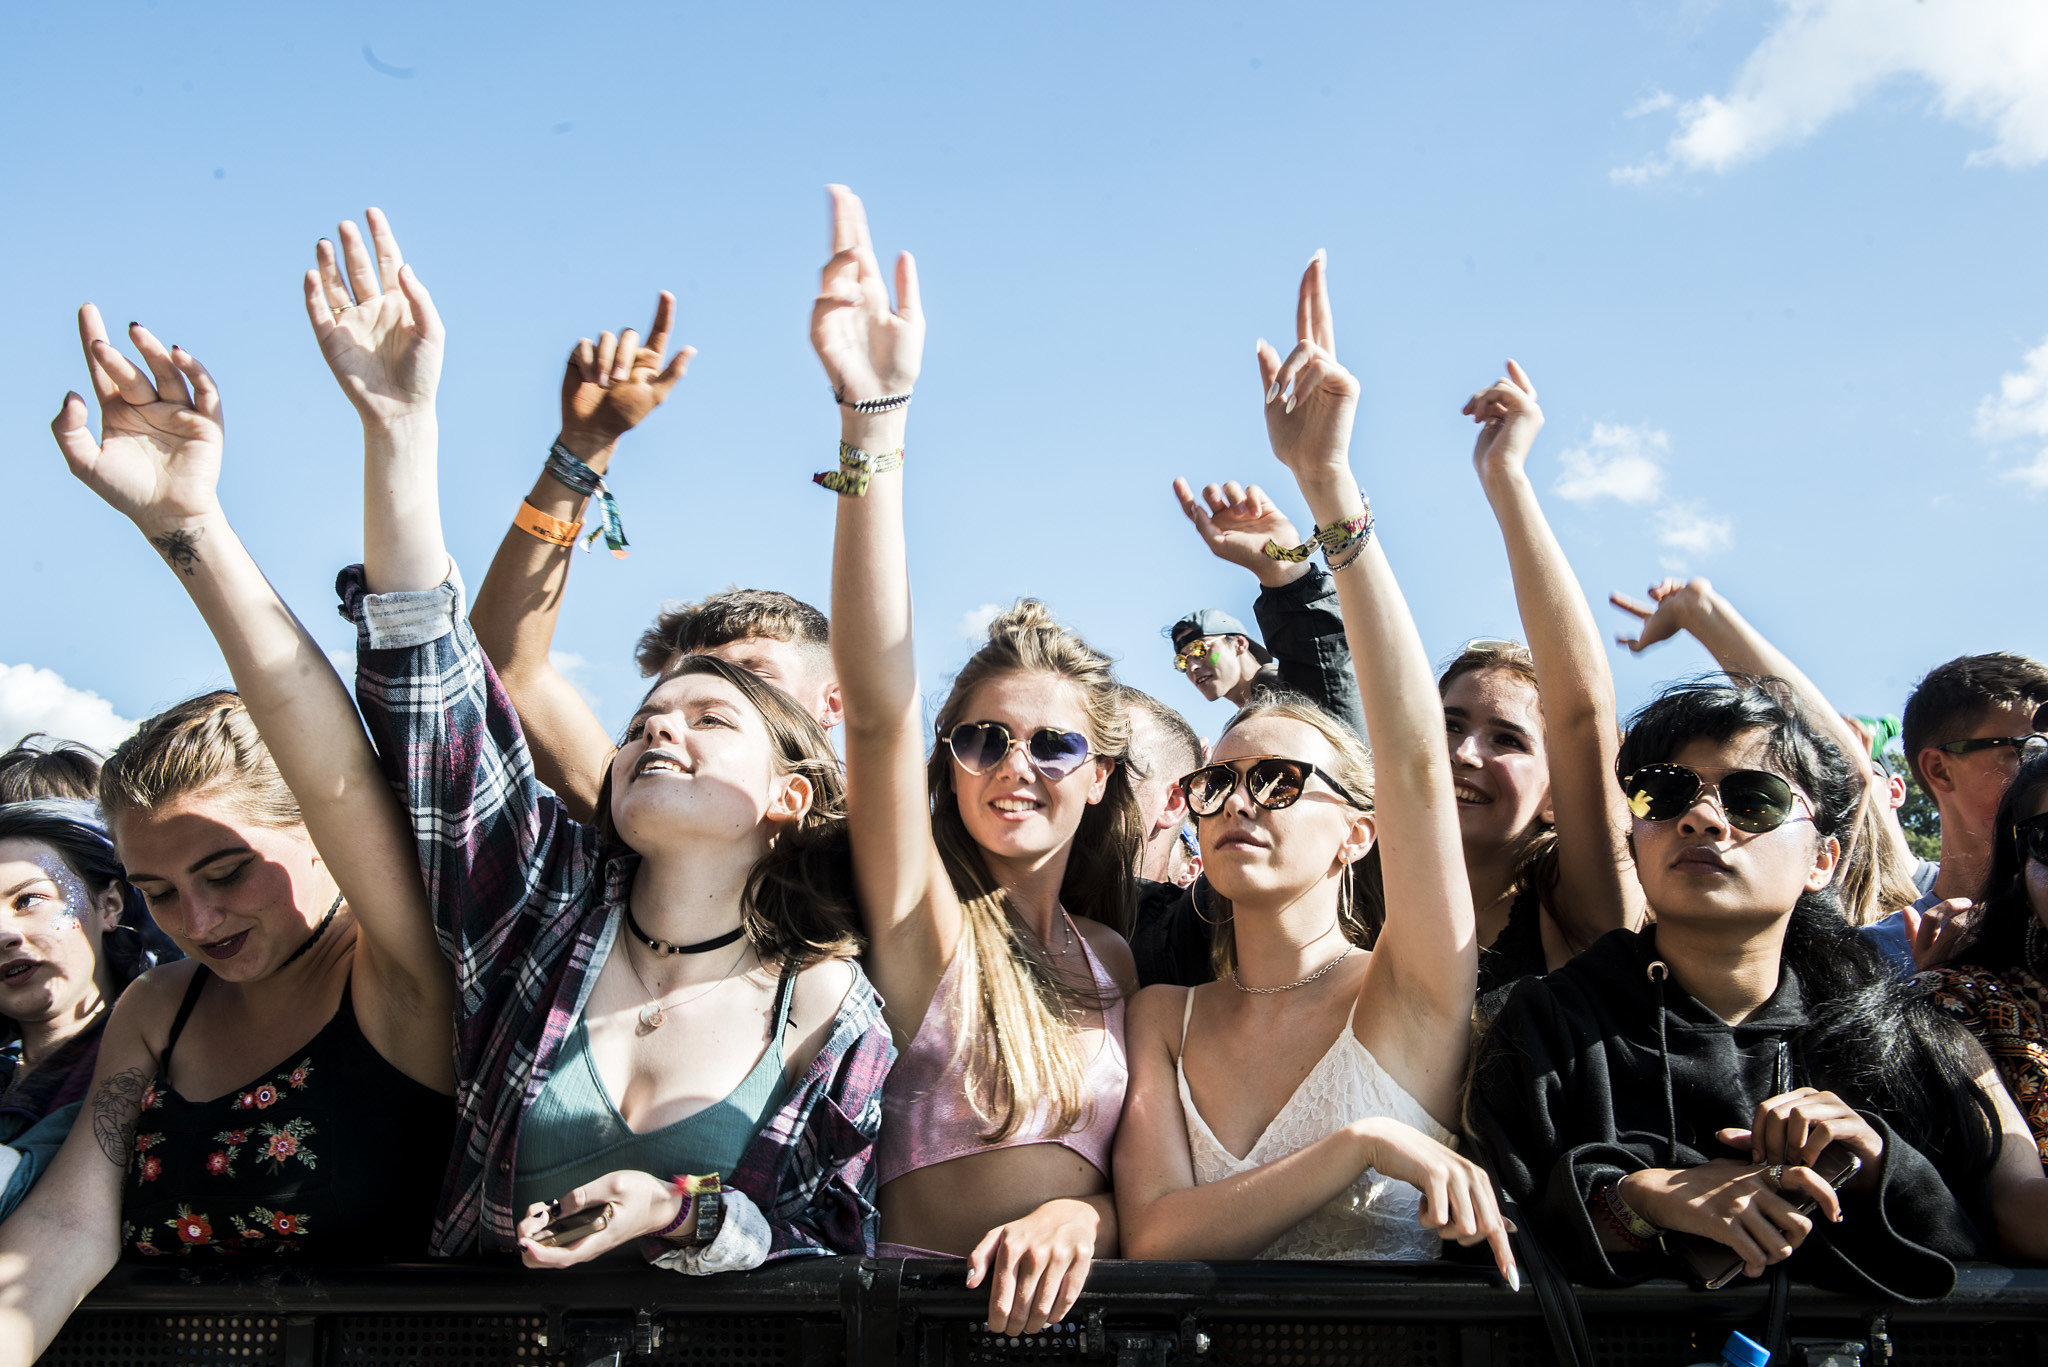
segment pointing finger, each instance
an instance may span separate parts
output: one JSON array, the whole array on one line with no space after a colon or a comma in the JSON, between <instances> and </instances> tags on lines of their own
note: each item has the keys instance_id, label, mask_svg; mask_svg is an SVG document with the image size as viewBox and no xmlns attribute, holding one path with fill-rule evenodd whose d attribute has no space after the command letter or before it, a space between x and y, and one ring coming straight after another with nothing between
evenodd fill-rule
<instances>
[{"instance_id":1,"label":"pointing finger","mask_svg":"<svg viewBox=\"0 0 2048 1367\"><path fill-rule=\"evenodd\" d=\"M102 318L95 305L87 303L80 307L77 320L82 347L95 393L103 407L109 401L118 398L119 387L95 354L93 345L95 341L107 341L107 335Z\"/></svg>"},{"instance_id":2,"label":"pointing finger","mask_svg":"<svg viewBox=\"0 0 2048 1367\"><path fill-rule=\"evenodd\" d=\"M673 324L676 297L670 292L665 290L660 292L656 308L645 346L659 354L665 352Z\"/></svg>"}]
</instances>

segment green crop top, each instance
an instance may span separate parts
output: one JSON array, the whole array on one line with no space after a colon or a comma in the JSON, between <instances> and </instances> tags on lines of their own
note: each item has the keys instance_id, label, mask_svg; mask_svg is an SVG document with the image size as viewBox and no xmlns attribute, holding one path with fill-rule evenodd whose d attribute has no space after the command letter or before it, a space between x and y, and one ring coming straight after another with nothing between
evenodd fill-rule
<instances>
[{"instance_id":1,"label":"green crop top","mask_svg":"<svg viewBox=\"0 0 2048 1367\"><path fill-rule=\"evenodd\" d=\"M785 971L778 987L772 1036L759 1061L729 1095L703 1110L655 1130L639 1134L630 1129L604 1085L590 1050L585 1019L579 1014L540 1093L523 1118L517 1145L514 1210L521 1214L533 1203L558 1199L580 1185L615 1171L636 1169L661 1178L716 1173L728 1178L765 1120L774 1113L786 1094L784 1039L796 978L795 971Z\"/></svg>"}]
</instances>

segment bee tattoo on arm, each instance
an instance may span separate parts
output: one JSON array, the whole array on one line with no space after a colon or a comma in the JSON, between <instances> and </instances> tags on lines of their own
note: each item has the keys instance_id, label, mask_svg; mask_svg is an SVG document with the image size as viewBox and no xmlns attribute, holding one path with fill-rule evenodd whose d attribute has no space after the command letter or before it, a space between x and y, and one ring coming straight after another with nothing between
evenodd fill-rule
<instances>
[{"instance_id":1,"label":"bee tattoo on arm","mask_svg":"<svg viewBox=\"0 0 2048 1367\"><path fill-rule=\"evenodd\" d=\"M174 569L182 570L189 578L196 573L195 567L199 562L198 542L200 533L194 530L180 529L162 535L149 537L151 543Z\"/></svg>"}]
</instances>

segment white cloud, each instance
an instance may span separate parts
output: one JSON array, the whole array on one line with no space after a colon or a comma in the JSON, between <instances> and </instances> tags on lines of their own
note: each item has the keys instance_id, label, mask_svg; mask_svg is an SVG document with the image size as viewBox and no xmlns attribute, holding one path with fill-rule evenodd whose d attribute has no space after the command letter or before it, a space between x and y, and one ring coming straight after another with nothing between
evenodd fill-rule
<instances>
[{"instance_id":1,"label":"white cloud","mask_svg":"<svg viewBox=\"0 0 2048 1367\"><path fill-rule=\"evenodd\" d=\"M1663 489L1663 459L1670 452L1668 434L1650 427L1596 423L1587 444L1561 452L1563 473L1557 484L1558 493L1569 501L1582 502L1605 497L1632 504L1654 503Z\"/></svg>"},{"instance_id":2,"label":"white cloud","mask_svg":"<svg viewBox=\"0 0 2048 1367\"><path fill-rule=\"evenodd\" d=\"M1807 138L1890 82L1913 81L1925 87L1939 116L1989 131L1991 142L1969 155L1969 163L2029 166L2048 159L2048 6L2034 0L1782 0L1779 24L1745 60L1727 93L1677 102L1678 128L1662 152L1636 165L1615 168L1610 174L1617 182L1638 183L1676 171L1724 172Z\"/></svg>"},{"instance_id":3,"label":"white cloud","mask_svg":"<svg viewBox=\"0 0 2048 1367\"><path fill-rule=\"evenodd\" d=\"M550 650L549 661L556 671L572 685L585 702L595 709L599 704L590 682L597 669L587 658L576 652Z\"/></svg>"},{"instance_id":4,"label":"white cloud","mask_svg":"<svg viewBox=\"0 0 2048 1367\"><path fill-rule=\"evenodd\" d=\"M1732 543L1732 527L1729 521L1708 515L1695 505L1673 503L1658 510L1657 517L1659 543L1676 551L1695 556L1707 556L1725 549Z\"/></svg>"},{"instance_id":5,"label":"white cloud","mask_svg":"<svg viewBox=\"0 0 2048 1367\"><path fill-rule=\"evenodd\" d=\"M70 687L55 671L26 664L0 665L0 746L10 746L27 732L42 731L56 737L78 741L106 752L134 731L140 723L120 717L109 702L95 693Z\"/></svg>"},{"instance_id":6,"label":"white cloud","mask_svg":"<svg viewBox=\"0 0 2048 1367\"><path fill-rule=\"evenodd\" d=\"M1678 101L1669 92L1658 90L1640 100L1625 111L1625 117L1636 118L1672 107Z\"/></svg>"},{"instance_id":7,"label":"white cloud","mask_svg":"<svg viewBox=\"0 0 2048 1367\"><path fill-rule=\"evenodd\" d=\"M986 640L989 626L1002 610L998 604L986 603L962 613L956 628L962 637L972 642L979 643Z\"/></svg>"},{"instance_id":8,"label":"white cloud","mask_svg":"<svg viewBox=\"0 0 2048 1367\"><path fill-rule=\"evenodd\" d=\"M2048 341L2026 354L2020 370L2003 375L2000 380L1998 392L1981 399L1976 415L1975 432L1982 439L1995 445L2020 441L2048 441ZM2048 446L2041 447L2028 464L2004 471L2004 477L2021 483L2037 491L2048 491Z\"/></svg>"}]
</instances>

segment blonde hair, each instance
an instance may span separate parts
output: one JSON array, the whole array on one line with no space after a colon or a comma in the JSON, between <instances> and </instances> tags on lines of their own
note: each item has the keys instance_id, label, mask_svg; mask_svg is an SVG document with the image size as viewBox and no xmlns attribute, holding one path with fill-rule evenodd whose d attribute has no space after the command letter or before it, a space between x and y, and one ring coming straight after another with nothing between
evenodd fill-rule
<instances>
[{"instance_id":1,"label":"blonde hair","mask_svg":"<svg viewBox=\"0 0 2048 1367\"><path fill-rule=\"evenodd\" d=\"M105 762L98 779L99 802L109 824L124 813L147 814L162 804L189 793L218 787L251 822L281 830L304 826L299 804L284 782L242 699L233 691L219 690L188 699L145 721Z\"/></svg>"},{"instance_id":2,"label":"blonde hair","mask_svg":"<svg viewBox=\"0 0 2048 1367\"><path fill-rule=\"evenodd\" d=\"M957 948L963 980L972 984L955 1060L964 1063L969 1101L992 1142L1010 1137L1044 1105L1056 1119L1056 1134L1078 1128L1094 1106L1072 1021L1078 1012L1105 1008L1098 994L1078 991L1061 980L1040 944L1022 930L960 814L949 748L940 742L927 762L934 842L963 911L963 931ZM1109 660L1055 621L1042 603L1024 598L992 620L985 644L962 667L936 720L939 737L951 733L974 690L992 678L1014 673L1047 673L1075 685L1086 711L1092 753L1114 762L1102 800L1087 809L1068 848L1059 901L1069 910L1126 933L1135 904L1135 871L1141 843L1140 818L1129 769L1130 720Z\"/></svg>"},{"instance_id":3,"label":"blonde hair","mask_svg":"<svg viewBox=\"0 0 2048 1367\"><path fill-rule=\"evenodd\" d=\"M1869 925L1913 903L1920 895L1897 852L1879 797L1873 792L1866 794L1837 878L1842 915L1854 926Z\"/></svg>"},{"instance_id":4,"label":"blonde hair","mask_svg":"<svg viewBox=\"0 0 2048 1367\"><path fill-rule=\"evenodd\" d=\"M1299 694L1276 692L1264 694L1240 710L1225 727L1218 741L1240 725L1258 718L1275 717L1297 721L1316 729L1336 752L1335 776L1369 813L1374 807L1374 775L1371 754L1350 728L1312 700ZM1369 950L1384 920L1384 900L1377 843L1366 856L1351 866L1339 882L1338 923L1346 941ZM1195 909L1215 926L1211 939L1212 964L1219 979L1230 974L1235 968L1234 906L1212 886Z\"/></svg>"}]
</instances>

